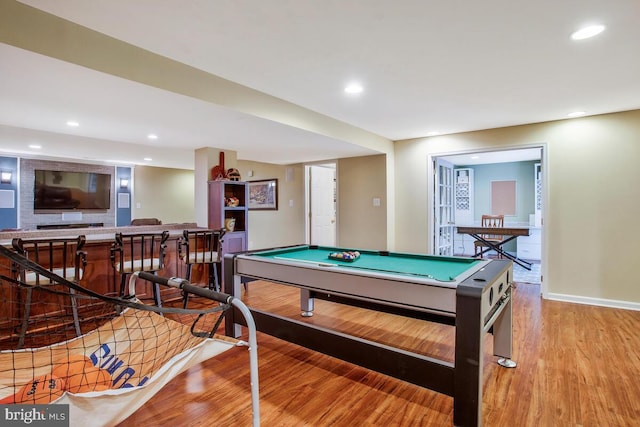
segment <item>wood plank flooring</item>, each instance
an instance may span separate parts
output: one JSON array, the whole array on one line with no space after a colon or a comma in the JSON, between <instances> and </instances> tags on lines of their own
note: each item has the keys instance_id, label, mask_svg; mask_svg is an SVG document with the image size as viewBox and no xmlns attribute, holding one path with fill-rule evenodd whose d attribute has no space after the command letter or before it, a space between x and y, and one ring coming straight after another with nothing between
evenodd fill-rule
<instances>
[{"instance_id":1,"label":"wood plank flooring","mask_svg":"<svg viewBox=\"0 0 640 427\"><path fill-rule=\"evenodd\" d=\"M514 294L514 359L519 363L516 369L503 369L495 363L490 335L485 340L483 414L484 426L636 426L640 424L640 312L541 300L538 285L518 284ZM453 398L400 381L259 333L259 352L261 420L264 426L452 426ZM180 375L120 426L249 426L251 422L248 353L245 348L236 348L207 361ZM308 321L443 359L453 361L453 327L429 323L325 302L316 301L316 315ZM254 281L243 297L246 303L299 319L298 293L294 288Z\"/></svg>"}]
</instances>

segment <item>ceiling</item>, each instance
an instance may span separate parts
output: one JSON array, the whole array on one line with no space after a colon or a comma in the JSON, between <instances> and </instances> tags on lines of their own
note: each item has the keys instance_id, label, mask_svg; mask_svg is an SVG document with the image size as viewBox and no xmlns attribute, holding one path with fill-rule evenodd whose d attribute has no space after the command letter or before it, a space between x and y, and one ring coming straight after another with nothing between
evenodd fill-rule
<instances>
[{"instance_id":1,"label":"ceiling","mask_svg":"<svg viewBox=\"0 0 640 427\"><path fill-rule=\"evenodd\" d=\"M488 0L481 2L405 0L288 0L206 1L142 0L66 1L24 0L26 4L109 36L295 105L302 113L310 111L392 141L429 136L433 132L445 134L563 119L573 110L592 115L640 108L639 2L635 0L578 0L523 2ZM153 157L152 165L193 169L193 149L211 147L237 151L239 159L284 164L372 154L380 151L366 144L293 124L296 120L281 121L119 77L0 42L0 149L25 155L54 156L102 161L142 163L142 157ZM606 25L606 31L590 40L572 41L568 36L580 27L594 22ZM360 95L345 95L343 88L355 80L365 88ZM73 129L65 124L70 118L81 123ZM26 145L36 142L42 149L36 153ZM157 141L146 140L149 133L158 134Z\"/></svg>"}]
</instances>

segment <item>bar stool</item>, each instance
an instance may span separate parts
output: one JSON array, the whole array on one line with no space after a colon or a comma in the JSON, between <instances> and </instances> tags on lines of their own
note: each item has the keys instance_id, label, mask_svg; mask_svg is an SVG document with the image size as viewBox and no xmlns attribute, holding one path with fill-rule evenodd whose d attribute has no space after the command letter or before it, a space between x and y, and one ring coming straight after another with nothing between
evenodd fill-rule
<instances>
[{"instance_id":1,"label":"bar stool","mask_svg":"<svg viewBox=\"0 0 640 427\"><path fill-rule=\"evenodd\" d=\"M114 287L116 284L116 276L120 274L120 280L119 297L125 297L127 280L129 275L138 272L145 272L156 274L160 270L164 268L164 262L166 243L169 236L168 230L161 232L137 233L126 234L122 233L116 233L115 240L110 249L110 255L113 271L114 269ZM159 284L153 283L153 298L155 303L158 307L162 306Z\"/></svg>"},{"instance_id":2,"label":"bar stool","mask_svg":"<svg viewBox=\"0 0 640 427\"><path fill-rule=\"evenodd\" d=\"M86 265L86 252L81 250L85 243L85 235L80 235L74 238L28 239L16 238L12 239L12 246L16 252L45 269L78 285L82 278ZM70 295L70 307L73 327L77 337L82 334L79 320L75 290L58 283L49 278L30 270L14 265L12 269L16 278L26 290L22 320L19 337L18 348L22 348L29 328L33 301L33 290L43 287L49 287L55 292L54 287L60 288L58 294L63 295L67 293ZM42 330L46 333L48 329L50 317L55 315L47 310L46 313L34 315L36 322L40 318L47 322L47 327ZM62 303L54 310L64 318L69 315L62 307L67 304ZM36 301L46 304L52 304L47 297L39 296Z\"/></svg>"},{"instance_id":3,"label":"bar stool","mask_svg":"<svg viewBox=\"0 0 640 427\"><path fill-rule=\"evenodd\" d=\"M221 264L222 260L222 238L225 233L224 229L218 230L197 229L193 230L184 230L178 245L178 256L186 263L186 279L191 283L192 275L192 270L194 265L206 265L208 269L208 288L216 291L220 291L220 283L218 275L218 268ZM183 293L183 305L185 309L188 302L188 293Z\"/></svg>"},{"instance_id":4,"label":"bar stool","mask_svg":"<svg viewBox=\"0 0 640 427\"><path fill-rule=\"evenodd\" d=\"M156 218L140 218L136 219L133 219L130 224L132 226L156 225L161 225L162 221Z\"/></svg>"}]
</instances>

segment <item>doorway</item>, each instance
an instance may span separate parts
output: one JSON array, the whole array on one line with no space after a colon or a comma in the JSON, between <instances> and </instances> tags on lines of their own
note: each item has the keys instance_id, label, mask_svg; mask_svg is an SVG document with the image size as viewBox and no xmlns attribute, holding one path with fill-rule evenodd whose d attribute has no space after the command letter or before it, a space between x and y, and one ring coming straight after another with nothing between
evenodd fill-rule
<instances>
[{"instance_id":1,"label":"doorway","mask_svg":"<svg viewBox=\"0 0 640 427\"><path fill-rule=\"evenodd\" d=\"M524 227L529 229L529 236L518 237L510 246L505 246L506 250L519 258L532 262L532 270L527 270L514 263L514 281L542 285L544 253L542 244L544 239L543 217L544 203L544 179L545 171L543 167L544 145L524 148L513 148L499 151L469 152L442 155L432 157L430 163L433 179L431 207L433 222L430 234L432 254L448 254L443 248L448 246L448 241L444 237L451 236L452 255L474 256L473 237L456 233L455 225L480 225L481 214L491 214L495 207L493 189L500 187L500 183L512 183L519 185L513 193L517 208L511 215L505 215L505 226ZM447 188L451 180L453 180L452 203L443 197L443 189ZM453 216L442 213L445 205L452 205ZM453 169L453 178L448 173L449 164ZM452 234L442 232L450 228L455 228Z\"/></svg>"},{"instance_id":2,"label":"doorway","mask_svg":"<svg viewBox=\"0 0 640 427\"><path fill-rule=\"evenodd\" d=\"M337 237L336 235L337 209L336 202L337 198L336 171L336 163L327 163L308 165L305 166L306 197L306 236L308 244L323 246L336 246Z\"/></svg>"}]
</instances>

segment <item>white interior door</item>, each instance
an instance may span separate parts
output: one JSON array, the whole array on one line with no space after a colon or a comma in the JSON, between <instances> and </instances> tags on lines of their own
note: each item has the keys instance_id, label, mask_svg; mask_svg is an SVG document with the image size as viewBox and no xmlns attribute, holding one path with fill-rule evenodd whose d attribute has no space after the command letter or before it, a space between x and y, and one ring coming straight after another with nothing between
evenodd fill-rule
<instances>
[{"instance_id":1,"label":"white interior door","mask_svg":"<svg viewBox=\"0 0 640 427\"><path fill-rule=\"evenodd\" d=\"M309 167L309 234L310 232L309 240L311 244L326 246L335 246L336 242L336 202L335 198L336 184L336 173L335 164L329 164L327 165L313 165Z\"/></svg>"},{"instance_id":2,"label":"white interior door","mask_svg":"<svg viewBox=\"0 0 640 427\"><path fill-rule=\"evenodd\" d=\"M440 158L436 158L434 163L435 177L434 184L435 182L434 194L435 198L434 209L434 254L439 255L453 255L455 226L454 227L455 217L453 199L453 164Z\"/></svg>"}]
</instances>

